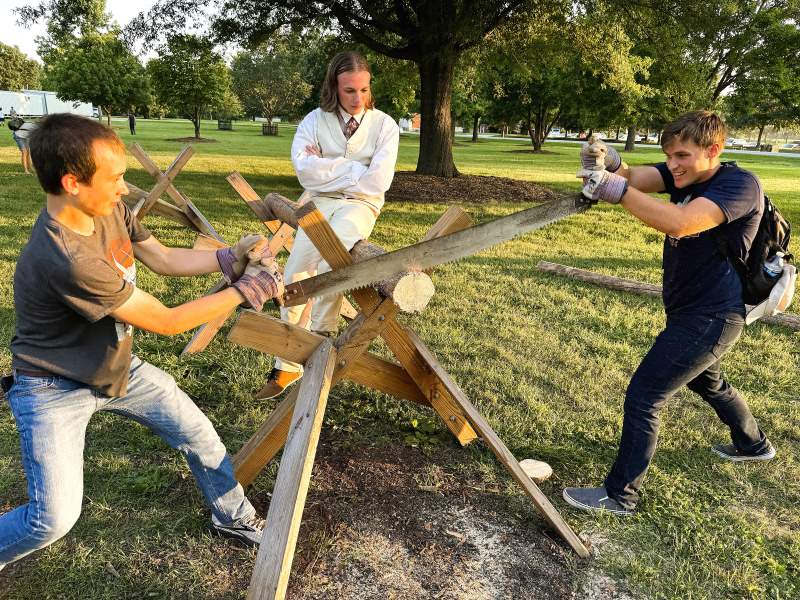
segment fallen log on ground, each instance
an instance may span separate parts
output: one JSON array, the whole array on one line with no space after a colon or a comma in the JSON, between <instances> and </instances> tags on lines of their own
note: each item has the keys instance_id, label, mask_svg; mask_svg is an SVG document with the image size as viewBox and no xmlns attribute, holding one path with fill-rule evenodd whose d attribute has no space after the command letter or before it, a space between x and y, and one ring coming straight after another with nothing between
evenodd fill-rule
<instances>
[{"instance_id":1,"label":"fallen log on ground","mask_svg":"<svg viewBox=\"0 0 800 600\"><path fill-rule=\"evenodd\" d=\"M545 261L540 261L535 268L540 271L563 276L615 290L649 296L660 297L663 288L659 285L645 283L613 276L605 275L582 269ZM758 320L769 324L784 326L791 329L800 331L800 316L791 314L780 314L778 315L762 317Z\"/></svg>"}]
</instances>

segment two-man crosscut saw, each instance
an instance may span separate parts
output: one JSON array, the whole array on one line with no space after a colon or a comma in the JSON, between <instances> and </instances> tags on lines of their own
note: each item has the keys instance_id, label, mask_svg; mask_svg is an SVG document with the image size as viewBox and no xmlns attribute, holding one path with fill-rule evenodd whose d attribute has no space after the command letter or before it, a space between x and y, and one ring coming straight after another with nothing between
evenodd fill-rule
<instances>
[{"instance_id":1,"label":"two-man crosscut saw","mask_svg":"<svg viewBox=\"0 0 800 600\"><path fill-rule=\"evenodd\" d=\"M421 271L474 254L484 249L512 239L525 233L536 230L572 215L586 210L594 203L581 195L575 195L548 202L492 221L407 247L312 277L286 286L284 300L286 306L302 305L311 298L344 292L364 287L389 278L403 271Z\"/></svg>"}]
</instances>

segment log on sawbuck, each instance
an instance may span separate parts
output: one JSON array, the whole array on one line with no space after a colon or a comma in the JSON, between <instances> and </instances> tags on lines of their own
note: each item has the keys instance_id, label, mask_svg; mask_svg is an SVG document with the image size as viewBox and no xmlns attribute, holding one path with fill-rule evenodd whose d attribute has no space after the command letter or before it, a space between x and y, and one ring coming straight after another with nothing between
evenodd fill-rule
<instances>
[{"instance_id":1,"label":"log on sawbuck","mask_svg":"<svg viewBox=\"0 0 800 600\"><path fill-rule=\"evenodd\" d=\"M421 271L406 271L372 285L385 297L391 298L401 311L409 313L418 313L425 309L436 290L429 275ZM264 220L274 220L283 222L297 229L298 225L298 220L304 213L304 208L314 204L299 204L277 193L271 193L261 200L261 210L259 216ZM361 239L349 252L354 262L360 262L387 252L377 244Z\"/></svg>"}]
</instances>

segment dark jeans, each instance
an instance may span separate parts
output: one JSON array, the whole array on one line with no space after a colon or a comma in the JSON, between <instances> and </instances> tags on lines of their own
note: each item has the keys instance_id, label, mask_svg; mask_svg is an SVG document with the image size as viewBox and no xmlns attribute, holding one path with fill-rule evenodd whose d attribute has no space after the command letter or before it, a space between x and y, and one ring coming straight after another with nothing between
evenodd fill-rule
<instances>
[{"instance_id":1,"label":"dark jeans","mask_svg":"<svg viewBox=\"0 0 800 600\"><path fill-rule=\"evenodd\" d=\"M720 367L720 359L737 341L744 327L743 316L734 313L713 316L693 315L668 315L665 329L660 333L633 376L626 392L622 433L617 458L604 483L609 496L628 508L633 508L638 500L638 492L656 447L660 421L658 413L672 395L684 385L699 395L714 408L718 416L730 429L732 440L738 450L748 453L757 453L767 448L767 438L761 431L746 402L734 388L723 378Z\"/></svg>"}]
</instances>

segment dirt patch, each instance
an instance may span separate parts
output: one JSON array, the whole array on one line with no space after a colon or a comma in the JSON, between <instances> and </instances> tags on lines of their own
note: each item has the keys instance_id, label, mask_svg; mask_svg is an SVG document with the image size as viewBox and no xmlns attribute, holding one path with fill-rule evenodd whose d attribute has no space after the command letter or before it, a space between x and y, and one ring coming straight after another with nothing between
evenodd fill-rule
<instances>
[{"instance_id":1,"label":"dirt patch","mask_svg":"<svg viewBox=\"0 0 800 600\"><path fill-rule=\"evenodd\" d=\"M549 201L558 198L560 194L533 182L502 177L469 175L460 175L454 178L445 178L418 174L408 171L396 172L391 188L386 193L386 200L425 203L484 203L494 201L528 203Z\"/></svg>"},{"instance_id":2,"label":"dirt patch","mask_svg":"<svg viewBox=\"0 0 800 600\"><path fill-rule=\"evenodd\" d=\"M593 600L616 599L619 588L611 579L598 586L592 585L591 562L577 560L568 547L552 538L553 534L526 501L501 494L496 483L488 485L468 463L468 457L455 446L442 445L426 454L398 443L383 447L340 447L329 438L321 440L300 532L288 597L302 599L366 599L381 598L469 600L530 599L575 599L587 584L594 590Z\"/></svg>"},{"instance_id":3,"label":"dirt patch","mask_svg":"<svg viewBox=\"0 0 800 600\"><path fill-rule=\"evenodd\" d=\"M186 143L217 143L218 140L209 138L205 138L201 137L200 138L192 137L184 137L180 138L170 138L165 141L170 141Z\"/></svg>"}]
</instances>

